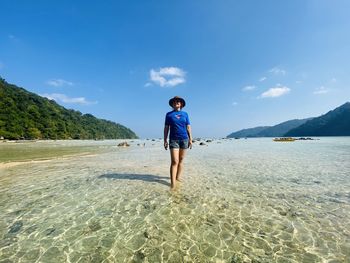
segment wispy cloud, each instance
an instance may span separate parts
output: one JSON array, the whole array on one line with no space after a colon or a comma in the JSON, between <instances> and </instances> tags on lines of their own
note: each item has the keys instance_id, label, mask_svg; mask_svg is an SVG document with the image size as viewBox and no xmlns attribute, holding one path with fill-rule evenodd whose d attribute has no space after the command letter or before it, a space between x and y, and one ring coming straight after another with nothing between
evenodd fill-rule
<instances>
[{"instance_id":1,"label":"wispy cloud","mask_svg":"<svg viewBox=\"0 0 350 263\"><path fill-rule=\"evenodd\" d=\"M56 102L60 102L68 104L75 104L86 105L97 104L97 101L89 101L84 97L79 97L73 98L66 96L68 95L57 93L54 93L50 94L39 94L42 96L47 98L51 100L55 100Z\"/></svg>"},{"instance_id":2,"label":"wispy cloud","mask_svg":"<svg viewBox=\"0 0 350 263\"><path fill-rule=\"evenodd\" d=\"M232 102L232 106L237 106L239 104L236 102Z\"/></svg>"},{"instance_id":3,"label":"wispy cloud","mask_svg":"<svg viewBox=\"0 0 350 263\"><path fill-rule=\"evenodd\" d=\"M69 81L67 81L63 79L51 79L47 81L46 84L50 86L56 87L69 86L74 86L74 83Z\"/></svg>"},{"instance_id":4,"label":"wispy cloud","mask_svg":"<svg viewBox=\"0 0 350 263\"><path fill-rule=\"evenodd\" d=\"M153 83L162 87L173 87L183 83L186 81L185 78L186 72L183 70L179 68L175 67L163 67L165 68L161 68L158 70L151 69L150 72L150 79Z\"/></svg>"},{"instance_id":5,"label":"wispy cloud","mask_svg":"<svg viewBox=\"0 0 350 263\"><path fill-rule=\"evenodd\" d=\"M244 86L246 87L242 88L242 91L251 91L257 88L255 87L257 86L251 85L247 85L249 86Z\"/></svg>"},{"instance_id":6,"label":"wispy cloud","mask_svg":"<svg viewBox=\"0 0 350 263\"><path fill-rule=\"evenodd\" d=\"M322 86L318 88L316 88L313 93L313 94L317 95L321 95L329 93L329 89L327 89L323 86Z\"/></svg>"},{"instance_id":7,"label":"wispy cloud","mask_svg":"<svg viewBox=\"0 0 350 263\"><path fill-rule=\"evenodd\" d=\"M259 82L262 82L266 80L268 78L264 77L261 77L259 80Z\"/></svg>"},{"instance_id":8,"label":"wispy cloud","mask_svg":"<svg viewBox=\"0 0 350 263\"><path fill-rule=\"evenodd\" d=\"M275 75L284 75L282 76L286 75L286 70L282 69L278 67L275 67L271 69L270 68L269 73L271 73Z\"/></svg>"},{"instance_id":9,"label":"wispy cloud","mask_svg":"<svg viewBox=\"0 0 350 263\"><path fill-rule=\"evenodd\" d=\"M8 39L13 40L11 41L16 41L19 39L17 37L11 34L9 36L8 34Z\"/></svg>"},{"instance_id":10,"label":"wispy cloud","mask_svg":"<svg viewBox=\"0 0 350 263\"><path fill-rule=\"evenodd\" d=\"M276 85L278 86L269 89L261 94L258 98L276 98L284 95L289 93L290 91L290 89L288 87L284 86Z\"/></svg>"},{"instance_id":11,"label":"wispy cloud","mask_svg":"<svg viewBox=\"0 0 350 263\"><path fill-rule=\"evenodd\" d=\"M332 83L336 83L337 81L337 79L333 77L330 81Z\"/></svg>"},{"instance_id":12,"label":"wispy cloud","mask_svg":"<svg viewBox=\"0 0 350 263\"><path fill-rule=\"evenodd\" d=\"M9 42L10 41L13 43L19 43L20 39L16 36L12 34L8 35Z\"/></svg>"}]
</instances>

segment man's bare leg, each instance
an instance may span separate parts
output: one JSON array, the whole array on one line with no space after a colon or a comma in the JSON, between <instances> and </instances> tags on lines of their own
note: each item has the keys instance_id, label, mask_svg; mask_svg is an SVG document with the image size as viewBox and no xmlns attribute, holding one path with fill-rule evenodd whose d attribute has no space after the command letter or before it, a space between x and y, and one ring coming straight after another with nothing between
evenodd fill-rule
<instances>
[{"instance_id":1,"label":"man's bare leg","mask_svg":"<svg viewBox=\"0 0 350 263\"><path fill-rule=\"evenodd\" d=\"M171 160L170 173L171 185L171 189L174 189L176 186L176 177L178 172L179 156L179 149L172 149L170 150L171 156Z\"/></svg>"},{"instance_id":2,"label":"man's bare leg","mask_svg":"<svg viewBox=\"0 0 350 263\"><path fill-rule=\"evenodd\" d=\"M184 149L180 149L179 152L179 156L176 176L176 180L180 182L182 181L181 178L183 167L183 161L185 156L186 150Z\"/></svg>"}]
</instances>

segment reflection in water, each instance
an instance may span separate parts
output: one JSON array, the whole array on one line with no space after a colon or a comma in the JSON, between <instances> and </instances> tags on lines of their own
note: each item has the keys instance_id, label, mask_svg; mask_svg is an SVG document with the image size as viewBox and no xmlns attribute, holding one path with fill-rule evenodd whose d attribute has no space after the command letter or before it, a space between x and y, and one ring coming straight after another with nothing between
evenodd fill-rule
<instances>
[{"instance_id":1,"label":"reflection in water","mask_svg":"<svg viewBox=\"0 0 350 263\"><path fill-rule=\"evenodd\" d=\"M214 141L204 148L195 145L186 158L184 181L176 191L170 191L168 152L163 151L161 140L145 147L137 147L138 141L131 142L128 149L115 147L116 142L72 142L75 147L89 147L96 155L71 157L44 162L28 163L0 169L0 261L15 262L158 262L324 262L350 262L350 183L348 179L350 144L349 138L323 138L319 141L298 142L291 144L277 144L268 139L222 141L218 145ZM55 141L55 147L73 147L68 143L64 146ZM94 147L101 149L95 152Z\"/></svg>"}]
</instances>

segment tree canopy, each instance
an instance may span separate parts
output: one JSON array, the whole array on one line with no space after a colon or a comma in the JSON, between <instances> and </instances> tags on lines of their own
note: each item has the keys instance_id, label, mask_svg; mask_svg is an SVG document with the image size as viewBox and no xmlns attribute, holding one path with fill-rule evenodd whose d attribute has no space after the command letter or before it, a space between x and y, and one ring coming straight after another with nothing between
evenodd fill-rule
<instances>
[{"instance_id":1,"label":"tree canopy","mask_svg":"<svg viewBox=\"0 0 350 263\"><path fill-rule=\"evenodd\" d=\"M97 118L90 114L84 114L75 110L67 109L53 101L6 82L4 79L0 78L0 137L7 139L104 139L137 138L137 135L130 129L120 124L110 121Z\"/></svg>"}]
</instances>

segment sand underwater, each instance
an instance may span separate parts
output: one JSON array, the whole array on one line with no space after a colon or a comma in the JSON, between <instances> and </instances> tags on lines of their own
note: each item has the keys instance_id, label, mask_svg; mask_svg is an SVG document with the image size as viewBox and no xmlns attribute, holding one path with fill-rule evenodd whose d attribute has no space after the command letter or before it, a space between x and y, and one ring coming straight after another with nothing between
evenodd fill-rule
<instances>
[{"instance_id":1,"label":"sand underwater","mask_svg":"<svg viewBox=\"0 0 350 263\"><path fill-rule=\"evenodd\" d=\"M117 147L118 141L43 141L23 143L0 143L0 262L256 262L350 262L350 137L326 137L313 141L273 142L271 138L230 140L215 140L200 147L197 141L187 153L183 181L176 191L169 191L169 152L162 149L162 140L127 140L131 147Z\"/></svg>"}]
</instances>

